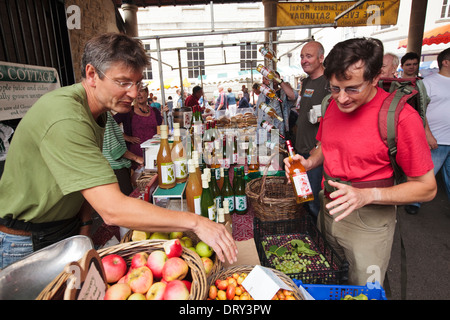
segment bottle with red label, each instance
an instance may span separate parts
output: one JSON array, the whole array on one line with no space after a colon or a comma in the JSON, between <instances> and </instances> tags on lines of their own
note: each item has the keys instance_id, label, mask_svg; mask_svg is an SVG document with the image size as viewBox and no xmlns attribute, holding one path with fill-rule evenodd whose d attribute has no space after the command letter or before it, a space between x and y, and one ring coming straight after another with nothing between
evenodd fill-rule
<instances>
[{"instance_id":1,"label":"bottle with red label","mask_svg":"<svg viewBox=\"0 0 450 320\"><path fill-rule=\"evenodd\" d=\"M288 173L296 195L296 199L297 203L301 203L309 201L314 200L314 196L312 190L307 174L306 170L299 160L294 160L295 153L290 140L286 140L286 146L288 150L289 156L290 168L288 169Z\"/></svg>"}]
</instances>

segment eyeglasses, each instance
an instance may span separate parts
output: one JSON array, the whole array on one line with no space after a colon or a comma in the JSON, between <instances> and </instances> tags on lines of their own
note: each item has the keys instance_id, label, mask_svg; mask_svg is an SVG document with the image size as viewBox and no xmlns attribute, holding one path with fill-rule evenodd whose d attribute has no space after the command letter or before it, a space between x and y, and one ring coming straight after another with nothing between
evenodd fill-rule
<instances>
[{"instance_id":1,"label":"eyeglasses","mask_svg":"<svg viewBox=\"0 0 450 320\"><path fill-rule=\"evenodd\" d=\"M125 82L112 79L108 77L105 73L100 70L96 70L99 72L107 78L115 83L121 88L125 90L128 90L132 88L135 84L138 90L139 91L142 87L143 89L143 85L142 81L139 81L135 83L133 82Z\"/></svg>"},{"instance_id":2,"label":"eyeglasses","mask_svg":"<svg viewBox=\"0 0 450 320\"><path fill-rule=\"evenodd\" d=\"M343 89L347 94L351 95L355 95L361 93L365 88L368 84L369 83L364 84L366 85L362 84L356 87L347 87ZM330 93L335 94L339 94L342 89L340 87L334 86L328 86L327 89Z\"/></svg>"}]
</instances>

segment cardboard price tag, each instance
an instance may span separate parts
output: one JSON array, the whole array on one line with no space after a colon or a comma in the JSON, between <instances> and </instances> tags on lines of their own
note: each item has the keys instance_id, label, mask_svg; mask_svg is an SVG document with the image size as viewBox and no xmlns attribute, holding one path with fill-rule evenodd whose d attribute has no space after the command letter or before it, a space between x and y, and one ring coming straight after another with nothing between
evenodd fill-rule
<instances>
[{"instance_id":1,"label":"cardboard price tag","mask_svg":"<svg viewBox=\"0 0 450 320\"><path fill-rule=\"evenodd\" d=\"M292 290L289 286L282 281L271 269L257 265L253 269L248 275L242 283L243 286L250 294L255 300L271 300L276 293L281 289Z\"/></svg>"}]
</instances>

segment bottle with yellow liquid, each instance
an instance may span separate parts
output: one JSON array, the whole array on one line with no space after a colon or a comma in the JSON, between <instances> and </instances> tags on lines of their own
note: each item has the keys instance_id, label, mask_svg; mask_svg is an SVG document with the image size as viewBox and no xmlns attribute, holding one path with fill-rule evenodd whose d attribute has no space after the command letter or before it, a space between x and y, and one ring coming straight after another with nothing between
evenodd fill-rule
<instances>
[{"instance_id":1,"label":"bottle with yellow liquid","mask_svg":"<svg viewBox=\"0 0 450 320\"><path fill-rule=\"evenodd\" d=\"M290 168L288 171L289 176L294 189L294 191L297 197L296 199L297 203L301 203L309 201L314 200L314 197L309 180L305 169L301 162L297 160L293 160L295 153L290 140L286 140L286 145L289 155Z\"/></svg>"},{"instance_id":2,"label":"bottle with yellow liquid","mask_svg":"<svg viewBox=\"0 0 450 320\"><path fill-rule=\"evenodd\" d=\"M187 159L187 155L182 143L180 135L180 130L179 123L174 123L174 141L172 146L171 155L175 168L175 178L177 183L182 183L188 180L188 176Z\"/></svg>"},{"instance_id":3,"label":"bottle with yellow liquid","mask_svg":"<svg viewBox=\"0 0 450 320\"><path fill-rule=\"evenodd\" d=\"M280 117L272 107L263 102L259 106L260 109L272 118L276 118L277 119L281 122L282 122L285 120L281 117Z\"/></svg>"},{"instance_id":4,"label":"bottle with yellow liquid","mask_svg":"<svg viewBox=\"0 0 450 320\"><path fill-rule=\"evenodd\" d=\"M192 160L189 160L189 176L186 187L186 198L188 211L201 215L201 205L202 185L197 175L195 165Z\"/></svg>"},{"instance_id":5,"label":"bottle with yellow liquid","mask_svg":"<svg viewBox=\"0 0 450 320\"><path fill-rule=\"evenodd\" d=\"M278 61L278 60L275 56L272 51L263 46L259 48L259 52L266 58L273 61L273 62L277 63Z\"/></svg>"},{"instance_id":6,"label":"bottle with yellow liquid","mask_svg":"<svg viewBox=\"0 0 450 320\"><path fill-rule=\"evenodd\" d=\"M262 94L263 94L270 99L279 101L280 103L284 102L279 98L278 98L274 90L263 84L261 84L259 88Z\"/></svg>"},{"instance_id":7,"label":"bottle with yellow liquid","mask_svg":"<svg viewBox=\"0 0 450 320\"><path fill-rule=\"evenodd\" d=\"M161 137L160 146L157 158L158 186L163 189L168 189L172 188L176 186L175 170L175 166L172 160L171 151L168 140L168 125L161 125L160 127Z\"/></svg>"},{"instance_id":8,"label":"bottle with yellow liquid","mask_svg":"<svg viewBox=\"0 0 450 320\"><path fill-rule=\"evenodd\" d=\"M282 81L281 79L277 77L276 73L268 68L261 64L259 64L256 69L259 72L265 77L270 80L274 80L278 82L278 83L282 83Z\"/></svg>"},{"instance_id":9,"label":"bottle with yellow liquid","mask_svg":"<svg viewBox=\"0 0 450 320\"><path fill-rule=\"evenodd\" d=\"M201 207L201 215L211 220L212 221L216 221L216 207L215 202L213 196L209 187L208 178L207 174L202 174L202 190L201 203L200 201Z\"/></svg>"}]
</instances>

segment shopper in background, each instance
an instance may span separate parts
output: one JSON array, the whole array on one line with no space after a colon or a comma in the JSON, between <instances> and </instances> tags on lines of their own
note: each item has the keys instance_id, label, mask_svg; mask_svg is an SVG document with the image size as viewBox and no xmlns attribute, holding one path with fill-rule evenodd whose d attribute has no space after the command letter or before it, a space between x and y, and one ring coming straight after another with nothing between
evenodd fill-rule
<instances>
[{"instance_id":1,"label":"shopper in background","mask_svg":"<svg viewBox=\"0 0 450 320\"><path fill-rule=\"evenodd\" d=\"M185 102L186 107L192 107L196 106L200 107L200 99L203 95L203 88L200 86L195 86L192 91L192 94L188 96Z\"/></svg>"},{"instance_id":2,"label":"shopper in background","mask_svg":"<svg viewBox=\"0 0 450 320\"><path fill-rule=\"evenodd\" d=\"M398 56L392 53L385 53L383 57L383 63L381 71L381 77L386 78L396 78L397 70L399 64L399 60Z\"/></svg>"},{"instance_id":3,"label":"shopper in background","mask_svg":"<svg viewBox=\"0 0 450 320\"><path fill-rule=\"evenodd\" d=\"M419 67L420 57L414 52L407 52L401 59L401 67L403 70L402 78L414 78L418 76L419 72Z\"/></svg>"},{"instance_id":4,"label":"shopper in background","mask_svg":"<svg viewBox=\"0 0 450 320\"><path fill-rule=\"evenodd\" d=\"M416 110L406 104L400 113L398 123L397 162L407 176L408 181L394 186L393 169L389 158L387 146L380 137L378 125L378 113L383 101L389 93L378 87L383 58L383 43L377 39L355 38L336 44L324 61L324 74L330 83L331 101L321 121L317 137L319 144L317 150L307 159L297 154L293 159L301 162L307 171L323 164L324 169L324 189L321 193L321 208L318 219L318 227L336 252L349 262L349 285L365 285L375 268L378 282L383 283L390 257L396 221L396 206L414 201L431 201L436 193L436 183L433 171L433 164L426 138L422 120ZM287 158L284 162L289 169L289 162Z\"/></svg>"},{"instance_id":5,"label":"shopper in background","mask_svg":"<svg viewBox=\"0 0 450 320\"><path fill-rule=\"evenodd\" d=\"M161 113L161 103L158 102L157 100L158 100L157 96L153 96L153 101L150 105L150 106L155 108L158 109Z\"/></svg>"},{"instance_id":6,"label":"shopper in background","mask_svg":"<svg viewBox=\"0 0 450 320\"><path fill-rule=\"evenodd\" d=\"M191 231L212 247L222 261L227 258L230 263L235 262L237 249L231 235L224 226L192 213L164 209L142 200L126 196L121 192L113 171L101 151L108 112L126 113L132 111L132 104L140 91L144 69L149 65L149 59L140 41L119 33L111 33L94 37L86 44L82 61L82 82L55 90L42 96L21 120L11 144L0 184L0 268L22 259L34 251L77 234L88 235L93 209L98 213L106 224L119 226L134 230L153 231Z\"/></svg>"},{"instance_id":7,"label":"shopper in background","mask_svg":"<svg viewBox=\"0 0 450 320\"><path fill-rule=\"evenodd\" d=\"M126 113L115 113L114 118L119 125L123 124L124 137L127 143L128 150L139 157L143 157L143 152L141 146L141 144L150 139L157 133L157 127L162 124L162 119L161 112L156 108L151 106L147 103L148 89L149 88L145 87L139 90L131 111ZM140 164L133 162L132 168L136 169ZM164 110L164 112L168 110L167 105Z\"/></svg>"},{"instance_id":8,"label":"shopper in background","mask_svg":"<svg viewBox=\"0 0 450 320\"><path fill-rule=\"evenodd\" d=\"M215 103L215 110L217 111L223 109L223 110L227 110L228 106L228 102L227 97L224 91L223 85L218 85L218 96Z\"/></svg>"},{"instance_id":9,"label":"shopper in background","mask_svg":"<svg viewBox=\"0 0 450 320\"><path fill-rule=\"evenodd\" d=\"M295 151L306 159L316 150L317 141L316 137L319 127L319 123L317 117L311 120L310 115L314 105L321 105L323 98L330 93L327 91L328 81L324 75L324 69L323 65L324 57L324 49L321 43L316 41L312 41L305 44L302 49L300 54L301 62L301 66L308 76L302 80L302 84L300 94L300 107L298 110L298 116L296 124L295 137ZM314 200L306 203L306 207L313 218L316 222L320 207L319 193L322 188L321 186L323 175L323 167L320 165L315 168L308 171L308 176L314 196Z\"/></svg>"},{"instance_id":10,"label":"shopper in background","mask_svg":"<svg viewBox=\"0 0 450 320\"><path fill-rule=\"evenodd\" d=\"M237 107L236 97L234 93L232 92L232 88L229 88L227 89L228 93L226 94L227 102L228 107L227 107L230 118L231 117L236 115L236 111Z\"/></svg>"},{"instance_id":11,"label":"shopper in background","mask_svg":"<svg viewBox=\"0 0 450 320\"><path fill-rule=\"evenodd\" d=\"M250 105L248 100L246 96L242 91L239 91L238 94L238 108L250 108Z\"/></svg>"}]
</instances>

